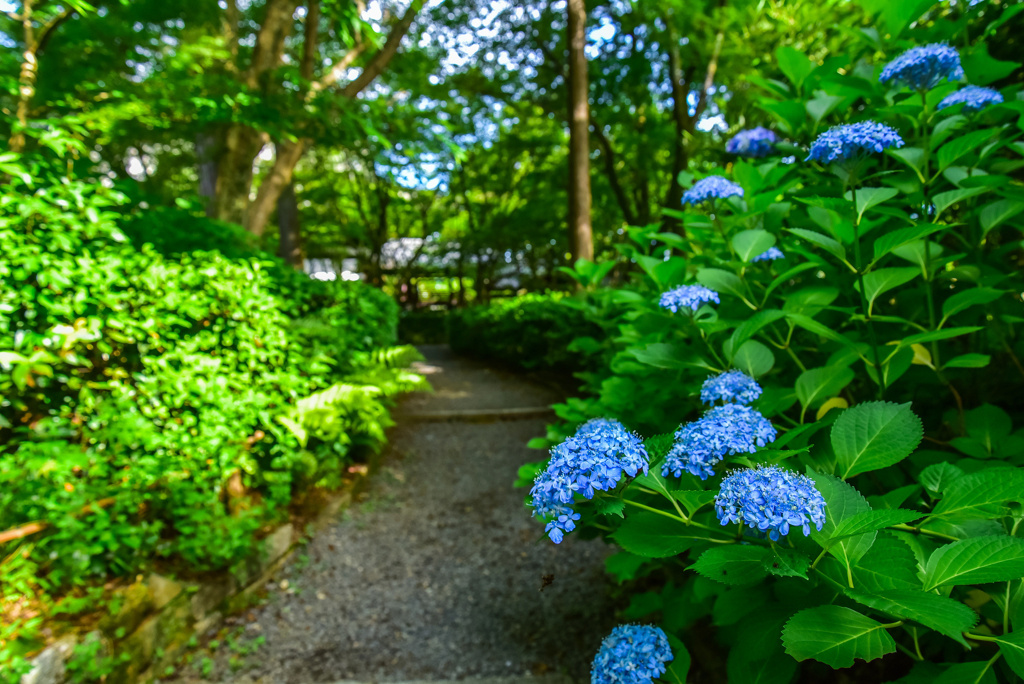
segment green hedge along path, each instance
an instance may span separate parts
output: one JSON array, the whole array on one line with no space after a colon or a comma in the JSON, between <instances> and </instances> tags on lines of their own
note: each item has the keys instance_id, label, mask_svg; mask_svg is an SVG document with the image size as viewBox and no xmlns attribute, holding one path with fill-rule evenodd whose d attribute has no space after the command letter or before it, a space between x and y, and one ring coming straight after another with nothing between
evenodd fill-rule
<instances>
[{"instance_id":1,"label":"green hedge along path","mask_svg":"<svg viewBox=\"0 0 1024 684\"><path fill-rule=\"evenodd\" d=\"M523 504L526 491L512 486L518 466L545 456L524 446L529 439L544 433L545 417L536 411L560 399L554 392L472 361L456 358L445 347L421 347L427 361L418 368L427 375L436 392L411 396L402 403L379 474L372 477L368 497L311 542L304 555L278 578L265 605L244 615L236 628L243 636L224 639L213 654L214 668L203 677L201 651L174 683L206 681L305 684L312 682L442 680L565 673L581 680L587 676L591 659L615 620L602 563L610 547L572 538L557 547L549 542Z\"/></svg>"}]
</instances>

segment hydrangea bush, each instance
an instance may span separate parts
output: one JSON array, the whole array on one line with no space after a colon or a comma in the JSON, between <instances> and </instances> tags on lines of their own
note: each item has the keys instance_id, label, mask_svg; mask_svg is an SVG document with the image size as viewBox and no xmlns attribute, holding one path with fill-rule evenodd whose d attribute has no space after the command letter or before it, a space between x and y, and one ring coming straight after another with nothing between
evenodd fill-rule
<instances>
[{"instance_id":1,"label":"hydrangea bush","mask_svg":"<svg viewBox=\"0 0 1024 684\"><path fill-rule=\"evenodd\" d=\"M1024 676L1024 530L1024 422L1018 393L1024 382L1020 247L1024 222L1024 119L1019 87L999 87L993 72L1009 74L1015 66L993 60L980 44L958 51L940 23L921 22L921 45L864 41L855 54L812 60L789 48L780 49L780 80L762 84L763 127L725 138L722 169L711 169L685 193L682 206L663 211L683 226L678 236L656 226L630 229L621 254L634 265L634 281L617 289L593 289L572 303L607 331L572 343L593 364L580 376L590 394L555 407L566 426L585 425L573 436L557 425L533 446L553 447L551 464L522 468L521 483L533 483L534 510L556 536L601 537L620 548L606 566L618 582L638 590L623 617L649 624L618 627L597 651L592 681L686 681L690 644L697 655L726 650L725 665L695 656L703 681L758 682L831 681L827 668L848 669L847 681L1015 682ZM580 447L589 425L610 426L619 437ZM882 50L890 59L861 59Z\"/></svg>"}]
</instances>

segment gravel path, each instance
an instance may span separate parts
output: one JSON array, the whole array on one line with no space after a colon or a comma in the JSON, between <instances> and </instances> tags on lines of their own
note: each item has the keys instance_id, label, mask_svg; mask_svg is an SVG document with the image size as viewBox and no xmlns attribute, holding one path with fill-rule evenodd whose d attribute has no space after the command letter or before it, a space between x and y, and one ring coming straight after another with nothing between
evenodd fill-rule
<instances>
[{"instance_id":1,"label":"gravel path","mask_svg":"<svg viewBox=\"0 0 1024 684\"><path fill-rule=\"evenodd\" d=\"M518 467L543 455L524 446L530 438L543 434L545 421L537 418L483 422L418 422L402 418L390 434L390 446L366 496L331 527L319 534L273 589L270 602L246 615L228 644L219 648L204 678L270 684L306 684L354 679L386 682L565 673L582 681L599 643L613 625L614 612L607 598L603 562L608 547L599 542L582 542L571 537L557 547L542 537L542 529L523 506L525 491L511 487ZM559 400L550 390L450 354L444 347L424 347L425 365L436 393L407 398L400 413L533 407Z\"/></svg>"}]
</instances>

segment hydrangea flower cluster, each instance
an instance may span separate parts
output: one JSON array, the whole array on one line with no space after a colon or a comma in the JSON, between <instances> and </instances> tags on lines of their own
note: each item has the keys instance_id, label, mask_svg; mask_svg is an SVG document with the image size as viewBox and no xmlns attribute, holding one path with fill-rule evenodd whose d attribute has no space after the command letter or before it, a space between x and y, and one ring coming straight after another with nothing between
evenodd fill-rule
<instances>
[{"instance_id":1,"label":"hydrangea flower cluster","mask_svg":"<svg viewBox=\"0 0 1024 684\"><path fill-rule=\"evenodd\" d=\"M619 625L604 639L592 665L591 684L650 684L655 677L659 677L666 672L666 663L674 659L667 637L660 628L651 625Z\"/></svg>"},{"instance_id":2,"label":"hydrangea flower cluster","mask_svg":"<svg viewBox=\"0 0 1024 684\"><path fill-rule=\"evenodd\" d=\"M990 88L969 85L962 89L945 97L938 105L938 109L941 110L959 104L964 104L963 112L976 112L990 105L1004 103L1004 97L1000 92Z\"/></svg>"},{"instance_id":3,"label":"hydrangea flower cluster","mask_svg":"<svg viewBox=\"0 0 1024 684\"><path fill-rule=\"evenodd\" d=\"M703 384L700 395L701 401L707 404L712 404L718 401L728 404L739 404L748 405L757 399L763 392L762 387L751 377L739 370L731 370L715 376L709 376Z\"/></svg>"},{"instance_id":4,"label":"hydrangea flower cluster","mask_svg":"<svg viewBox=\"0 0 1024 684\"><path fill-rule=\"evenodd\" d=\"M820 531L825 521L825 501L811 479L803 475L774 466L754 468L735 472L723 479L719 493L715 499L716 514L722 525L742 521L752 528L767 534L771 540L775 541L789 533L791 527L801 527L805 536L809 536L811 523Z\"/></svg>"},{"instance_id":5,"label":"hydrangea flower cluster","mask_svg":"<svg viewBox=\"0 0 1024 684\"><path fill-rule=\"evenodd\" d=\"M943 80L956 81L965 77L960 61L960 57L955 48L943 43L936 43L909 49L887 64L880 75L879 81L883 83L892 82L896 85L905 85L915 90L928 90L938 85Z\"/></svg>"},{"instance_id":6,"label":"hydrangea flower cluster","mask_svg":"<svg viewBox=\"0 0 1024 684\"><path fill-rule=\"evenodd\" d=\"M755 128L741 131L728 141L726 145L726 152L750 158L759 158L764 157L771 153L778 138L774 132L763 127Z\"/></svg>"},{"instance_id":7,"label":"hydrangea flower cluster","mask_svg":"<svg viewBox=\"0 0 1024 684\"><path fill-rule=\"evenodd\" d=\"M902 148L904 142L897 131L886 125L871 121L866 121L858 123L836 126L819 135L812 144L806 160L817 160L824 164L836 161L843 162L856 161L867 154L878 153L889 147Z\"/></svg>"},{"instance_id":8,"label":"hydrangea flower cluster","mask_svg":"<svg viewBox=\"0 0 1024 684\"><path fill-rule=\"evenodd\" d=\"M571 508L577 492L590 500L597 491L606 491L614 488L625 473L632 477L639 472L648 473L649 458L642 441L616 420L602 418L589 421L580 427L575 434L551 450L551 458L545 470L536 477L530 492L534 515L548 519L545 529L550 539L556 544L561 542L565 533L573 531L580 515Z\"/></svg>"},{"instance_id":9,"label":"hydrangea flower cluster","mask_svg":"<svg viewBox=\"0 0 1024 684\"><path fill-rule=\"evenodd\" d=\"M681 309L689 309L695 313L703 303L708 302L720 303L720 298L717 292L701 285L684 285L661 294L659 302L660 307L676 313Z\"/></svg>"},{"instance_id":10,"label":"hydrangea flower cluster","mask_svg":"<svg viewBox=\"0 0 1024 684\"><path fill-rule=\"evenodd\" d=\"M662 475L666 477L670 474L679 478L684 470L704 480L714 475L714 466L726 456L741 453L754 453L758 447L762 447L775 440L777 432L770 422L755 409L737 404L728 404L708 410L700 420L683 425L676 431L673 445L662 464Z\"/></svg>"},{"instance_id":11,"label":"hydrangea flower cluster","mask_svg":"<svg viewBox=\"0 0 1024 684\"><path fill-rule=\"evenodd\" d=\"M741 186L721 176L708 176L698 181L688 190L683 194L682 204L698 205L713 199L724 199L731 196L743 196L744 192Z\"/></svg>"},{"instance_id":12,"label":"hydrangea flower cluster","mask_svg":"<svg viewBox=\"0 0 1024 684\"><path fill-rule=\"evenodd\" d=\"M753 262L768 261L772 261L785 258L784 254L777 246L773 246L751 260Z\"/></svg>"}]
</instances>

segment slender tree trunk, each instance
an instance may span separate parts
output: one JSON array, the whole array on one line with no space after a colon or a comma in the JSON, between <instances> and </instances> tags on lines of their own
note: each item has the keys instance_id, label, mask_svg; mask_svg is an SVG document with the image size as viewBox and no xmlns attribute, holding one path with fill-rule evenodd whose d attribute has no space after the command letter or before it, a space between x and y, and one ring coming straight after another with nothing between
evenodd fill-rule
<instances>
[{"instance_id":1,"label":"slender tree trunk","mask_svg":"<svg viewBox=\"0 0 1024 684\"><path fill-rule=\"evenodd\" d=\"M196 152L197 170L199 178L199 196L206 198L206 216L214 216L218 166L217 159L217 136L213 131L207 130L198 134L196 140Z\"/></svg>"},{"instance_id":2,"label":"slender tree trunk","mask_svg":"<svg viewBox=\"0 0 1024 684\"><path fill-rule=\"evenodd\" d=\"M303 270L304 258L297 199L294 188L294 184L290 183L282 192L278 201L279 251L279 256L298 270Z\"/></svg>"},{"instance_id":3,"label":"slender tree trunk","mask_svg":"<svg viewBox=\"0 0 1024 684\"><path fill-rule=\"evenodd\" d=\"M591 196L589 166L589 114L587 64L584 48L585 44L586 12L584 0L567 0L568 20L569 72L568 78L570 110L569 128L570 133L569 170L569 227L573 261L580 259L593 260L594 256L591 219Z\"/></svg>"},{"instance_id":4,"label":"slender tree trunk","mask_svg":"<svg viewBox=\"0 0 1024 684\"><path fill-rule=\"evenodd\" d=\"M32 17L33 4L32 0L24 0L21 15L25 43L19 78L18 100L16 110L17 128L9 140L10 152L21 153L24 149L26 141L24 131L27 127L29 107L34 96L37 71L36 43Z\"/></svg>"},{"instance_id":5,"label":"slender tree trunk","mask_svg":"<svg viewBox=\"0 0 1024 684\"><path fill-rule=\"evenodd\" d=\"M679 208L684 191L678 179L679 174L689 165L685 138L690 122L687 99L688 90L683 73L678 34L672 17L668 15L665 19L668 26L668 46L670 86L673 98L673 119L675 127L675 138L673 142L672 168L665 200L665 206L674 209ZM684 235L681 222L673 221L668 224Z\"/></svg>"}]
</instances>

